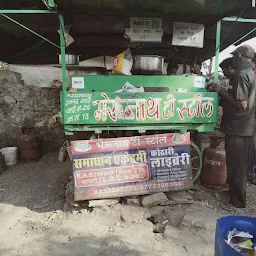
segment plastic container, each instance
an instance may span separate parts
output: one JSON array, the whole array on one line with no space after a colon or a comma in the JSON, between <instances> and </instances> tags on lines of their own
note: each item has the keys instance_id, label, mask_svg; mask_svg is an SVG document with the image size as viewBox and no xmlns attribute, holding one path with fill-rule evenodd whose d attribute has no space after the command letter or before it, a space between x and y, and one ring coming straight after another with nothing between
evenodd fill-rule
<instances>
[{"instance_id":1,"label":"plastic container","mask_svg":"<svg viewBox=\"0 0 256 256\"><path fill-rule=\"evenodd\" d=\"M11 166L16 164L17 162L17 147L8 147L0 149L0 152L3 154L5 161L6 166Z\"/></svg>"},{"instance_id":2,"label":"plastic container","mask_svg":"<svg viewBox=\"0 0 256 256\"><path fill-rule=\"evenodd\" d=\"M233 230L235 228L240 231L249 232L254 237L253 239L253 243L255 243L256 241L256 218L249 217L243 216L227 216L217 220L216 228L215 241L215 252L214 256L244 256L229 246L225 241L227 238L229 231Z\"/></svg>"}]
</instances>

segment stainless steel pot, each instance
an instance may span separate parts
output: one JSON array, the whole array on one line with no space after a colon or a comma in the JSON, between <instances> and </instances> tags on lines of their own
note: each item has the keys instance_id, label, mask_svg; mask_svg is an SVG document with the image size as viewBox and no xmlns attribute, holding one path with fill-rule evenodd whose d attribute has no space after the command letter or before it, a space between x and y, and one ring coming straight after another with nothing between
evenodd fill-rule
<instances>
[{"instance_id":1,"label":"stainless steel pot","mask_svg":"<svg viewBox=\"0 0 256 256\"><path fill-rule=\"evenodd\" d=\"M102 67L91 67L79 66L76 66L72 67L67 67L67 69L69 73L69 75L81 74L88 75L106 75L106 68Z\"/></svg>"},{"instance_id":2,"label":"stainless steel pot","mask_svg":"<svg viewBox=\"0 0 256 256\"><path fill-rule=\"evenodd\" d=\"M79 55L70 54L67 54L65 55L66 65L79 65ZM61 55L59 55L59 62L61 65Z\"/></svg>"},{"instance_id":3,"label":"stainless steel pot","mask_svg":"<svg viewBox=\"0 0 256 256\"><path fill-rule=\"evenodd\" d=\"M163 72L164 57L155 55L137 55L134 57L133 68L133 74L139 74L144 75L142 74L157 75L161 75Z\"/></svg>"}]
</instances>

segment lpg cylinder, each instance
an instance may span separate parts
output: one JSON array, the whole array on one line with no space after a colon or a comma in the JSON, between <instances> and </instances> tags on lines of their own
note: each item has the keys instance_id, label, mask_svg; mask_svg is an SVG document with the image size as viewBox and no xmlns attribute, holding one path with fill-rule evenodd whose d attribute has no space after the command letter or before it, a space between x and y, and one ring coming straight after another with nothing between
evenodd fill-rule
<instances>
[{"instance_id":1,"label":"lpg cylinder","mask_svg":"<svg viewBox=\"0 0 256 256\"><path fill-rule=\"evenodd\" d=\"M39 142L38 138L34 133L34 128L32 127L23 127L22 130L22 134L20 137L19 146L21 159L25 161L26 162L32 162L37 161L40 157Z\"/></svg>"},{"instance_id":2,"label":"lpg cylinder","mask_svg":"<svg viewBox=\"0 0 256 256\"><path fill-rule=\"evenodd\" d=\"M226 182L228 180L227 179L226 157L224 148L223 148L219 146L222 139L221 137L214 136L210 136L210 147L206 148L203 153L203 166L201 176L201 184L208 188L215 189L221 189Z\"/></svg>"}]
</instances>

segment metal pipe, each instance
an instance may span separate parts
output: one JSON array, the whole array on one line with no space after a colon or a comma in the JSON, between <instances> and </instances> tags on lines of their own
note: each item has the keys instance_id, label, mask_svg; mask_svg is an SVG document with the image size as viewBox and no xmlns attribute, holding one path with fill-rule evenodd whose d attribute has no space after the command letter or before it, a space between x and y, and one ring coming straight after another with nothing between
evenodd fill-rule
<instances>
[{"instance_id":1,"label":"metal pipe","mask_svg":"<svg viewBox=\"0 0 256 256\"><path fill-rule=\"evenodd\" d=\"M256 23L256 19L247 19L236 17L227 17L222 19L223 21L232 22L237 22L252 23Z\"/></svg>"},{"instance_id":2,"label":"metal pipe","mask_svg":"<svg viewBox=\"0 0 256 256\"><path fill-rule=\"evenodd\" d=\"M67 91L66 68L65 50L66 46L65 44L64 29L64 19L62 14L59 14L59 18L60 32L60 42L61 56L61 60L62 78L62 84L63 92L65 93Z\"/></svg>"},{"instance_id":3,"label":"metal pipe","mask_svg":"<svg viewBox=\"0 0 256 256\"><path fill-rule=\"evenodd\" d=\"M6 14L34 14L32 13L37 14L56 14L57 12L58 11L46 10L0 10L0 15L1 13Z\"/></svg>"},{"instance_id":4,"label":"metal pipe","mask_svg":"<svg viewBox=\"0 0 256 256\"><path fill-rule=\"evenodd\" d=\"M53 0L42 0L43 2L47 7L48 8L52 8L56 7L55 1Z\"/></svg>"},{"instance_id":5,"label":"metal pipe","mask_svg":"<svg viewBox=\"0 0 256 256\"><path fill-rule=\"evenodd\" d=\"M219 21L217 22L216 35L216 44L215 61L215 66L214 79L214 83L218 83L219 78L218 71L219 61L220 45L221 29L221 21Z\"/></svg>"},{"instance_id":6,"label":"metal pipe","mask_svg":"<svg viewBox=\"0 0 256 256\"><path fill-rule=\"evenodd\" d=\"M231 45L233 45L237 44L239 42L252 33L256 30L256 28L255 28L249 32L245 35L236 41Z\"/></svg>"},{"instance_id":7,"label":"metal pipe","mask_svg":"<svg viewBox=\"0 0 256 256\"><path fill-rule=\"evenodd\" d=\"M185 74L187 70L186 70L188 59L188 47L186 47L186 50L185 61L183 65L183 74Z\"/></svg>"},{"instance_id":8,"label":"metal pipe","mask_svg":"<svg viewBox=\"0 0 256 256\"><path fill-rule=\"evenodd\" d=\"M240 18L239 17L241 17L250 4L250 2L248 2L247 5L245 5L243 9L240 13L238 17L235 17L234 16L234 21L236 21ZM234 28L236 24L233 24L231 27L231 28L225 35L220 44L221 45L225 40L229 34Z\"/></svg>"},{"instance_id":9,"label":"metal pipe","mask_svg":"<svg viewBox=\"0 0 256 256\"><path fill-rule=\"evenodd\" d=\"M39 34L25 26L17 21L4 14L0 13L0 15L11 21L25 29L30 32L44 40L58 48L61 48L58 45L51 41Z\"/></svg>"}]
</instances>

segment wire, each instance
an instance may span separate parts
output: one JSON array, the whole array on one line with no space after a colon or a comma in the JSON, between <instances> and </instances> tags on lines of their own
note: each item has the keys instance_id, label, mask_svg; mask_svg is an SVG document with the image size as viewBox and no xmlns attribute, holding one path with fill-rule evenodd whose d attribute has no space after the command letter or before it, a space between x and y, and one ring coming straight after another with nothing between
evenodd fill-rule
<instances>
[{"instance_id":1,"label":"wire","mask_svg":"<svg viewBox=\"0 0 256 256\"><path fill-rule=\"evenodd\" d=\"M62 33L64 38L65 38L65 32L64 34L65 28L63 26L62 22L61 22L59 18L60 30L60 33ZM60 13L58 7L58 6L55 2L54 0L56 10L58 15L58 19L60 16ZM66 41L65 43L65 49L66 47Z\"/></svg>"},{"instance_id":2,"label":"wire","mask_svg":"<svg viewBox=\"0 0 256 256\"><path fill-rule=\"evenodd\" d=\"M38 42L31 47L20 52L19 52L16 54L15 55L3 58L4 59L6 60L14 58L19 56L27 52L28 52L38 46L44 43L46 41L42 40Z\"/></svg>"},{"instance_id":3,"label":"wire","mask_svg":"<svg viewBox=\"0 0 256 256\"><path fill-rule=\"evenodd\" d=\"M226 34L220 43L216 50L217 51L223 43L229 34L234 28L238 19L239 19L251 3L252 2L248 2L248 3L241 12L238 16L230 29Z\"/></svg>"}]
</instances>

